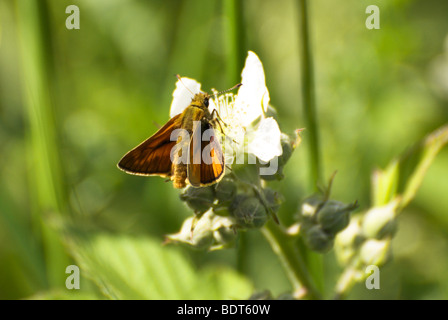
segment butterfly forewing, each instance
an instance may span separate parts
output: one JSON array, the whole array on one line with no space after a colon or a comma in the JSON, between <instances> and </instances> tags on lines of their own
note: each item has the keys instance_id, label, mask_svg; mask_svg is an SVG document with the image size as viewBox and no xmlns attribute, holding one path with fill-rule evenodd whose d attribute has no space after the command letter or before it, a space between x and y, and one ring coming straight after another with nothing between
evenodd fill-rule
<instances>
[{"instance_id":1,"label":"butterfly forewing","mask_svg":"<svg viewBox=\"0 0 448 320\"><path fill-rule=\"evenodd\" d=\"M217 183L224 175L224 158L222 150L213 128L213 118L208 109L209 94L199 93L194 96L191 103L182 113L175 116L171 119L159 130L152 136L135 148L130 151L120 160L118 167L128 173L138 175L156 175L172 178L174 188L184 188L186 184L186 178L193 187L201 187ZM172 139L172 132L177 129L181 129L191 140L177 139ZM182 150L186 152L186 159L184 159Z\"/></svg>"},{"instance_id":2,"label":"butterfly forewing","mask_svg":"<svg viewBox=\"0 0 448 320\"><path fill-rule=\"evenodd\" d=\"M171 150L175 145L177 141L171 141L171 132L175 129L179 128L179 115L177 115L172 118L160 129L152 136L135 148L130 151L122 158L118 164L118 167L128 173L139 175L159 175L165 177L171 176L172 165L170 157Z\"/></svg>"}]
</instances>

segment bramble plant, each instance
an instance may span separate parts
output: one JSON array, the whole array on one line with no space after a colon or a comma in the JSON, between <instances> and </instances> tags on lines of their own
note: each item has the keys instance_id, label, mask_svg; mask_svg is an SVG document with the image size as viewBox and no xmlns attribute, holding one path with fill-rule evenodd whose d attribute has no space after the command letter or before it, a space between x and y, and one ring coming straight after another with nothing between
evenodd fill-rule
<instances>
[{"instance_id":1,"label":"bramble plant","mask_svg":"<svg viewBox=\"0 0 448 320\"><path fill-rule=\"evenodd\" d=\"M392 261L400 223L438 152L448 143L448 127L431 106L430 85L408 65L410 61L428 62L418 50L441 39L435 29L444 30L439 20L424 43L399 20L396 25L389 18L387 28L379 25L379 10L366 20L351 17L377 42L366 45L365 37L347 50L338 41L325 43L338 32L329 18L319 27L319 53L330 54L323 59L313 55L306 0L297 0L297 21L290 19L284 33L271 27L280 22L270 9L289 10L289 4L227 0L222 2L222 13L209 1L162 5L148 1L81 1L68 18L65 5L55 1L1 1L0 64L13 75L0 77L0 105L5 124L0 133L5 146L4 173L10 178L1 185L0 206L3 245L0 251L2 283L17 291L0 290L2 297L45 299L340 299L356 297L355 285L367 280L372 270L376 272ZM201 91L201 84L192 78L179 77L173 93L174 73L195 72L203 77L204 83L225 77L219 85L243 85L220 95L213 89L208 93L207 122L214 129L225 159L225 175L220 171L204 186L173 190L161 181L125 177L114 167L126 139L137 139L160 116L173 118L190 105L193 95ZM374 153L408 144L410 127L419 136L440 126L410 148L371 173L370 199L365 199L365 172L380 158L364 150L354 155L352 148L367 144ZM444 109L448 95L446 76L448 56L446 49L430 69ZM317 113L313 59L326 63L319 74L323 112ZM381 11L400 18L406 3L383 2ZM342 5L339 13L348 14L351 9L365 16L364 5L355 0ZM316 14L327 18L336 5L331 2ZM339 172L327 177L323 171L323 154L330 168ZM16 64L21 67L20 86L14 90ZM292 70L297 61L301 87L297 88ZM321 148L319 133L335 139ZM352 165L354 156L361 164L351 171L340 167ZM427 121L412 127L422 114L428 113ZM287 108L301 105L300 118ZM365 66L352 63L358 56L368 61ZM407 19L414 31L424 24ZM332 60L335 51L342 52L337 63ZM336 158L329 148L333 142L338 153ZM281 266L271 264L270 257L278 258ZM431 191L443 187L440 178ZM308 158L298 162L296 156L303 153ZM222 38L214 31L222 25ZM253 236L266 240L255 244ZM343 188L337 186L337 181L347 182ZM380 72L398 74L389 78ZM433 257L439 258L440 252L434 249ZM260 54L248 50L248 43ZM372 96L385 94L379 101ZM402 133L401 139L395 139L396 132ZM174 95L168 112L171 91ZM426 255L417 260L426 263Z\"/></svg>"},{"instance_id":2,"label":"bramble plant","mask_svg":"<svg viewBox=\"0 0 448 320\"><path fill-rule=\"evenodd\" d=\"M353 285L367 277L366 270L370 265L383 266L390 258L390 245L397 227L396 217L414 196L429 165L442 146L448 142L448 127L441 128L407 153L392 162L385 171L375 170L372 179L373 206L351 218L351 213L359 207L357 201L348 204L330 198L334 174L327 186L305 199L295 215L297 222L285 230L276 216L284 196L267 186L269 181L285 179L282 172L292 153L300 143L299 129L293 137L280 132L277 121L265 114L275 114L275 109L269 105L269 94L265 84L264 72L260 59L250 51L242 75L242 86L236 96L232 93L216 98L211 107L218 110L228 130L224 133L228 143L224 149L231 165L225 178L217 184L203 188L187 187L179 197L195 214L186 219L180 231L167 236L167 242L185 244L198 249L215 250L234 247L239 233L249 229L264 228L263 232L284 263L285 268L293 283L300 283L290 295L295 298L317 298L321 296L300 259L298 247L288 252L276 249L285 245L285 241L297 242L294 238L301 238L310 250L323 254L334 248L339 262L344 269L335 289L335 298L345 297ZM178 100L188 100L181 95L190 94L177 83L172 108L178 108ZM275 171L263 175L265 163L275 158ZM236 149L236 158L246 160L256 155L257 161L233 163ZM190 86L200 90L200 84L188 78ZM415 154L422 155L410 162ZM296 265L289 262L296 260ZM296 255L286 257L280 255Z\"/></svg>"}]
</instances>

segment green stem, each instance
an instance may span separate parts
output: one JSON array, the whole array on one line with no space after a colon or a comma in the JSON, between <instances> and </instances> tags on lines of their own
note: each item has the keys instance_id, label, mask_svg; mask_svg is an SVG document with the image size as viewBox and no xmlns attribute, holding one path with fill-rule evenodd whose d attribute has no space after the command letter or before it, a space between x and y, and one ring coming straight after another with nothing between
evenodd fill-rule
<instances>
[{"instance_id":1,"label":"green stem","mask_svg":"<svg viewBox=\"0 0 448 320\"><path fill-rule=\"evenodd\" d=\"M23 83L24 103L29 126L28 131L30 190L30 196L33 200L32 215L34 225L40 232L46 268L46 278L50 286L62 286L65 282L65 269L69 261L58 234L55 229L50 226L51 219L62 215L67 202L58 146L58 136L55 116L51 96L51 76L52 66L51 62L52 52L51 52L47 4L46 1L37 1L19 0L17 4L17 9L19 25L19 38L21 46L21 57L23 73Z\"/></svg>"},{"instance_id":2,"label":"green stem","mask_svg":"<svg viewBox=\"0 0 448 320\"><path fill-rule=\"evenodd\" d=\"M308 272L304 262L293 244L293 239L282 230L280 226L270 219L261 230L263 234L280 260L293 286L295 293L303 292L305 297L311 299L321 299L321 295L315 287L313 281Z\"/></svg>"},{"instance_id":3,"label":"green stem","mask_svg":"<svg viewBox=\"0 0 448 320\"><path fill-rule=\"evenodd\" d=\"M246 53L245 46L245 40L243 10L243 1L239 0L223 0L223 9L225 20L225 32L224 37L227 56L227 66L226 70L227 74L227 79L231 85L241 82L241 72L243 68Z\"/></svg>"},{"instance_id":4,"label":"green stem","mask_svg":"<svg viewBox=\"0 0 448 320\"><path fill-rule=\"evenodd\" d=\"M309 33L310 35L308 16L308 0L298 0L300 19L300 40L301 62L301 77L304 115L306 122L306 127L308 134L308 148L310 171L309 186L314 192L318 191L318 187L321 183L321 164L319 148L319 140L317 119L313 64L312 53ZM308 250L306 251L308 269L312 271L313 278L321 289L323 288L323 265L321 256Z\"/></svg>"},{"instance_id":5,"label":"green stem","mask_svg":"<svg viewBox=\"0 0 448 320\"><path fill-rule=\"evenodd\" d=\"M301 61L301 77L304 114L306 122L306 127L308 134L309 141L308 145L309 149L310 177L309 179L310 187L317 191L317 186L321 179L321 165L320 160L318 127L316 113L316 105L314 79L313 62L311 50L311 46L309 36L309 30L307 0L298 0L300 10L300 39Z\"/></svg>"},{"instance_id":6,"label":"green stem","mask_svg":"<svg viewBox=\"0 0 448 320\"><path fill-rule=\"evenodd\" d=\"M237 0L222 0L224 19L224 33L223 37L225 42L226 56L226 73L228 84L238 84L241 80L241 73L244 66L245 54L245 41L243 9L243 1ZM240 272L244 274L247 270L247 247L248 241L246 233L241 233L237 250L237 267Z\"/></svg>"}]
</instances>

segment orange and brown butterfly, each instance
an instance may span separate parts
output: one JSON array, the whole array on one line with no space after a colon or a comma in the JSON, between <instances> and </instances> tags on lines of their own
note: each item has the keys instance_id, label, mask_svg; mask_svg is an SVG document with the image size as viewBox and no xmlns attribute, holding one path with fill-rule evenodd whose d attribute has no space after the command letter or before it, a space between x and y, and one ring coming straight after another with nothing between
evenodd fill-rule
<instances>
[{"instance_id":1,"label":"orange and brown butterfly","mask_svg":"<svg viewBox=\"0 0 448 320\"><path fill-rule=\"evenodd\" d=\"M158 175L172 180L174 188L185 188L187 183L194 187L203 187L219 182L224 175L225 164L222 149L218 140L214 134L216 119L214 113L209 111L210 94L201 92L194 95L188 107L181 113L173 117L153 135L136 147L124 155L118 164L118 168L130 174L146 176ZM172 135L176 129L183 129L186 135L179 135L173 140ZM209 134L209 141L203 141L203 135L206 130ZM182 151L187 151L188 155L182 159ZM209 151L209 160L204 159L204 155ZM242 85L239 84L228 90L232 90ZM185 158L189 161L179 161ZM180 82L181 77L177 76Z\"/></svg>"}]
</instances>

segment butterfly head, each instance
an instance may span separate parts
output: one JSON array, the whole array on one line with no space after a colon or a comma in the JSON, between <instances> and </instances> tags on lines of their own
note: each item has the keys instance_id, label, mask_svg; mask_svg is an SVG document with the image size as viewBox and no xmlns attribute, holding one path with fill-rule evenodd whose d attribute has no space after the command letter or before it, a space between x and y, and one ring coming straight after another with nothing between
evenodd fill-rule
<instances>
[{"instance_id":1,"label":"butterfly head","mask_svg":"<svg viewBox=\"0 0 448 320\"><path fill-rule=\"evenodd\" d=\"M210 95L207 93L202 92L195 94L195 95L192 100L192 104L197 106L200 107L204 106L207 108L209 107L209 103Z\"/></svg>"}]
</instances>

